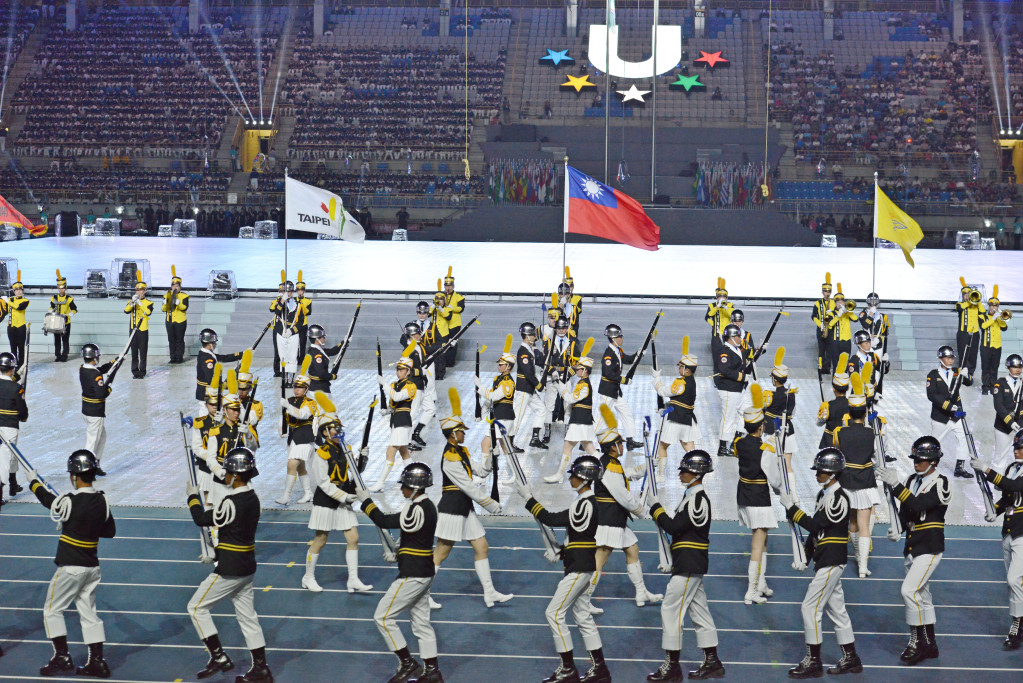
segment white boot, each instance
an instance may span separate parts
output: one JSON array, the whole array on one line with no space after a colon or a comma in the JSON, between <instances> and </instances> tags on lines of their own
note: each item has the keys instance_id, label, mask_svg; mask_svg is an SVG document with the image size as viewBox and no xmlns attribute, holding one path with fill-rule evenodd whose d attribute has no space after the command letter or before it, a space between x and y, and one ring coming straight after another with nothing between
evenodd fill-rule
<instances>
[{"instance_id":1,"label":"white boot","mask_svg":"<svg viewBox=\"0 0 1023 683\"><path fill-rule=\"evenodd\" d=\"M860 536L856 553L857 555L858 573L861 578L869 577L871 573L868 568L868 562L871 542L871 538Z\"/></svg>"},{"instance_id":2,"label":"white boot","mask_svg":"<svg viewBox=\"0 0 1023 683\"><path fill-rule=\"evenodd\" d=\"M300 504L304 504L311 503L313 498L313 490L310 488L308 475L301 475L299 478L303 488L304 494L298 502Z\"/></svg>"},{"instance_id":3,"label":"white boot","mask_svg":"<svg viewBox=\"0 0 1023 683\"><path fill-rule=\"evenodd\" d=\"M431 610L438 610L442 608L442 604L437 602L433 598L431 594L428 599ZM439 573L440 567L439 565L435 565L435 575L434 579L436 580L436 575Z\"/></svg>"},{"instance_id":4,"label":"white boot","mask_svg":"<svg viewBox=\"0 0 1023 683\"><path fill-rule=\"evenodd\" d=\"M762 555L758 580L758 584L757 588L759 593L765 597L769 598L773 596L774 593L772 589L767 586L766 581L766 562L768 554L765 551Z\"/></svg>"},{"instance_id":5,"label":"white boot","mask_svg":"<svg viewBox=\"0 0 1023 683\"><path fill-rule=\"evenodd\" d=\"M484 602L488 608L492 607L495 603L501 603L506 602L513 598L514 594L503 594L495 590L492 582L489 559L476 560L474 564L477 575L484 590Z\"/></svg>"},{"instance_id":6,"label":"white boot","mask_svg":"<svg viewBox=\"0 0 1023 683\"><path fill-rule=\"evenodd\" d=\"M598 569L594 574L587 591L590 599L589 604L589 611L591 615L603 615L604 610L594 605L593 600L593 594L600 580L602 572Z\"/></svg>"},{"instance_id":7,"label":"white boot","mask_svg":"<svg viewBox=\"0 0 1023 683\"><path fill-rule=\"evenodd\" d=\"M372 585L368 585L361 582L358 575L358 549L347 549L345 555L348 572L347 589L349 593L358 592L367 592L373 589Z\"/></svg>"},{"instance_id":8,"label":"white boot","mask_svg":"<svg viewBox=\"0 0 1023 683\"><path fill-rule=\"evenodd\" d=\"M656 481L659 486L665 485L666 479L665 471L667 466L667 456L659 457L657 464Z\"/></svg>"},{"instance_id":9,"label":"white boot","mask_svg":"<svg viewBox=\"0 0 1023 683\"><path fill-rule=\"evenodd\" d=\"M544 482L551 484L557 484L562 482L566 470L569 462L569 455L562 455L558 468L550 475L544 477Z\"/></svg>"},{"instance_id":10,"label":"white boot","mask_svg":"<svg viewBox=\"0 0 1023 683\"><path fill-rule=\"evenodd\" d=\"M381 492L389 474L394 466L394 461L386 462L386 463L377 481L370 488L370 492Z\"/></svg>"},{"instance_id":11,"label":"white boot","mask_svg":"<svg viewBox=\"0 0 1023 683\"><path fill-rule=\"evenodd\" d=\"M765 603L767 599L759 593L758 588L760 572L760 563L751 560L748 567L748 587L744 597L744 604L749 605L754 603L761 604Z\"/></svg>"},{"instance_id":12,"label":"white boot","mask_svg":"<svg viewBox=\"0 0 1023 683\"><path fill-rule=\"evenodd\" d=\"M642 607L648 602L652 604L658 603L663 599L663 595L649 592L646 587L644 581L641 562L637 562L626 565L627 573L630 580L633 584L636 592L635 599L637 607Z\"/></svg>"},{"instance_id":13,"label":"white boot","mask_svg":"<svg viewBox=\"0 0 1023 683\"><path fill-rule=\"evenodd\" d=\"M288 474L286 477L286 486L283 495L275 501L277 503L281 505L290 505L290 497L294 486L297 480L297 475Z\"/></svg>"},{"instance_id":14,"label":"white boot","mask_svg":"<svg viewBox=\"0 0 1023 683\"><path fill-rule=\"evenodd\" d=\"M318 559L318 553L316 554L309 552L306 559L305 573L301 582L301 587L315 593L322 592L322 587L316 582L315 575L315 569Z\"/></svg>"},{"instance_id":15,"label":"white boot","mask_svg":"<svg viewBox=\"0 0 1023 683\"><path fill-rule=\"evenodd\" d=\"M857 563L859 563L859 534L851 532L849 534L849 540L851 544L852 548L852 555Z\"/></svg>"}]
</instances>

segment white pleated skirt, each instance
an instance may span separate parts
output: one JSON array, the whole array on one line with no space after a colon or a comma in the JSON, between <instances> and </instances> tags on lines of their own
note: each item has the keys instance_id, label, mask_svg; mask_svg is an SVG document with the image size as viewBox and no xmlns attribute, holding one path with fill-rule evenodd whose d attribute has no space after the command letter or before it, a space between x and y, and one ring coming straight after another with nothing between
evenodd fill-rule
<instances>
[{"instance_id":1,"label":"white pleated skirt","mask_svg":"<svg viewBox=\"0 0 1023 683\"><path fill-rule=\"evenodd\" d=\"M336 509L313 505L308 525L309 529L317 531L345 531L358 525L358 521L356 515L348 505L342 504Z\"/></svg>"},{"instance_id":2,"label":"white pleated skirt","mask_svg":"<svg viewBox=\"0 0 1023 683\"><path fill-rule=\"evenodd\" d=\"M618 549L628 548L637 543L637 538L634 532L628 527L619 527L599 525L595 537L596 545L599 547L603 546Z\"/></svg>"},{"instance_id":3,"label":"white pleated skirt","mask_svg":"<svg viewBox=\"0 0 1023 683\"><path fill-rule=\"evenodd\" d=\"M738 519L740 524L750 529L773 529L779 527L772 507L753 506L738 506Z\"/></svg>"},{"instance_id":4,"label":"white pleated skirt","mask_svg":"<svg viewBox=\"0 0 1023 683\"><path fill-rule=\"evenodd\" d=\"M438 519L435 534L437 538L455 542L460 541L470 541L486 536L482 525L474 511L469 511L468 515L464 517L459 515L447 513L438 513Z\"/></svg>"}]
</instances>

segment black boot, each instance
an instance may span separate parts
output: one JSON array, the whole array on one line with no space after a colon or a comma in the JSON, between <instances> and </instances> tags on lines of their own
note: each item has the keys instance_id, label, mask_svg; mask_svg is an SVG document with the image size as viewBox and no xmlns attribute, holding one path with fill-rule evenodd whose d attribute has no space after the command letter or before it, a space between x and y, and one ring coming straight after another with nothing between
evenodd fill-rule
<instances>
[{"instance_id":1,"label":"black boot","mask_svg":"<svg viewBox=\"0 0 1023 683\"><path fill-rule=\"evenodd\" d=\"M886 454L885 455L885 462L888 463L896 462L897 460L896 458L890 455Z\"/></svg>"},{"instance_id":2,"label":"black boot","mask_svg":"<svg viewBox=\"0 0 1023 683\"><path fill-rule=\"evenodd\" d=\"M827 669L827 674L838 675L849 673L862 673L863 667L861 660L856 652L854 643L841 645L842 657L836 665Z\"/></svg>"},{"instance_id":3,"label":"black boot","mask_svg":"<svg viewBox=\"0 0 1023 683\"><path fill-rule=\"evenodd\" d=\"M580 678L577 670L574 666L568 667L562 664L549 676L543 679L542 683L580 683Z\"/></svg>"},{"instance_id":4,"label":"black boot","mask_svg":"<svg viewBox=\"0 0 1023 683\"><path fill-rule=\"evenodd\" d=\"M519 454L526 453L523 449L515 445L514 441L515 437L510 435L508 438L511 448L514 453Z\"/></svg>"},{"instance_id":5,"label":"black boot","mask_svg":"<svg viewBox=\"0 0 1023 683\"><path fill-rule=\"evenodd\" d=\"M628 438L626 441L626 446L628 451L631 451L641 449L645 447L644 443L632 438Z\"/></svg>"},{"instance_id":6,"label":"black boot","mask_svg":"<svg viewBox=\"0 0 1023 683\"><path fill-rule=\"evenodd\" d=\"M57 676L63 674L69 674L75 671L75 667L73 661L68 649L66 635L52 639L54 650L54 654L48 663L44 666L40 668L40 675L45 676Z\"/></svg>"},{"instance_id":7,"label":"black boot","mask_svg":"<svg viewBox=\"0 0 1023 683\"><path fill-rule=\"evenodd\" d=\"M923 627L924 631L924 640L926 647L925 654L928 659L939 658L939 650L936 641L934 628L934 624L928 624Z\"/></svg>"},{"instance_id":8,"label":"black boot","mask_svg":"<svg viewBox=\"0 0 1023 683\"><path fill-rule=\"evenodd\" d=\"M691 679L700 679L723 678L725 674L725 669L717 654L717 647L704 648L704 661L698 669L689 671L688 677Z\"/></svg>"},{"instance_id":9,"label":"black boot","mask_svg":"<svg viewBox=\"0 0 1023 683\"><path fill-rule=\"evenodd\" d=\"M974 478L972 473L965 467L965 460L957 460L954 472L954 476L959 478L972 479Z\"/></svg>"},{"instance_id":10,"label":"black boot","mask_svg":"<svg viewBox=\"0 0 1023 683\"><path fill-rule=\"evenodd\" d=\"M920 626L911 626L911 634L910 639L900 656L900 660L904 663L911 666L923 661L926 657L926 645L924 641L924 627Z\"/></svg>"},{"instance_id":11,"label":"black boot","mask_svg":"<svg viewBox=\"0 0 1023 683\"><path fill-rule=\"evenodd\" d=\"M547 448L549 446L551 435L551 424L544 424L543 438L542 436L541 443L543 448Z\"/></svg>"},{"instance_id":12,"label":"black boot","mask_svg":"<svg viewBox=\"0 0 1023 683\"><path fill-rule=\"evenodd\" d=\"M111 674L109 667L103 657L103 643L92 643L88 645L89 651L89 657L85 666L77 668L76 673L81 676L92 676L100 678L109 678Z\"/></svg>"},{"instance_id":13,"label":"black boot","mask_svg":"<svg viewBox=\"0 0 1023 683\"><path fill-rule=\"evenodd\" d=\"M0 483L0 506L2 506L7 502L5 501L3 493L4 487L2 483Z\"/></svg>"},{"instance_id":14,"label":"black boot","mask_svg":"<svg viewBox=\"0 0 1023 683\"><path fill-rule=\"evenodd\" d=\"M1005 649L1016 650L1023 644L1023 627L1020 616L1013 618L1007 635L1003 645Z\"/></svg>"},{"instance_id":15,"label":"black boot","mask_svg":"<svg viewBox=\"0 0 1023 683\"><path fill-rule=\"evenodd\" d=\"M415 428L411 437L412 442L413 442L421 447L425 447L427 445L425 441L421 438L420 434L424 426L423 424L418 424Z\"/></svg>"},{"instance_id":16,"label":"black boot","mask_svg":"<svg viewBox=\"0 0 1023 683\"><path fill-rule=\"evenodd\" d=\"M612 678L603 656L602 647L590 652L591 665L587 672L579 677L580 683L612 683Z\"/></svg>"},{"instance_id":17,"label":"black boot","mask_svg":"<svg viewBox=\"0 0 1023 683\"><path fill-rule=\"evenodd\" d=\"M821 648L821 644L807 644L805 657L795 666L788 670L789 677L798 679L817 678L822 677L823 673L823 668L820 657Z\"/></svg>"},{"instance_id":18,"label":"black boot","mask_svg":"<svg viewBox=\"0 0 1023 683\"><path fill-rule=\"evenodd\" d=\"M435 661L425 663L422 675L413 680L411 678L408 683L445 683L438 665Z\"/></svg>"},{"instance_id":19,"label":"black boot","mask_svg":"<svg viewBox=\"0 0 1023 683\"><path fill-rule=\"evenodd\" d=\"M532 437L529 444L531 448L540 449L545 447L541 441L539 436L540 432L540 428L534 428L532 433Z\"/></svg>"},{"instance_id":20,"label":"black boot","mask_svg":"<svg viewBox=\"0 0 1023 683\"><path fill-rule=\"evenodd\" d=\"M727 441L721 440L723 441L719 441L719 446L717 454L718 457L729 457L733 454L729 450Z\"/></svg>"},{"instance_id":21,"label":"black boot","mask_svg":"<svg viewBox=\"0 0 1023 683\"><path fill-rule=\"evenodd\" d=\"M14 473L9 473L9 497L12 498L24 489L18 484L16 474Z\"/></svg>"},{"instance_id":22,"label":"black boot","mask_svg":"<svg viewBox=\"0 0 1023 683\"><path fill-rule=\"evenodd\" d=\"M262 647L251 650L252 660L252 665L249 671L242 676L237 676L234 683L273 683L273 676L266 662L265 653L265 647Z\"/></svg>"},{"instance_id":23,"label":"black boot","mask_svg":"<svg viewBox=\"0 0 1023 683\"><path fill-rule=\"evenodd\" d=\"M399 668L387 683L404 683L420 675L423 671L422 667L419 662L410 656L406 647L399 655Z\"/></svg>"},{"instance_id":24,"label":"black boot","mask_svg":"<svg viewBox=\"0 0 1023 683\"><path fill-rule=\"evenodd\" d=\"M679 662L679 651L667 651L665 660L657 670L647 675L646 680L655 683L679 683L684 680L684 675ZM693 677L693 672L690 672L690 677Z\"/></svg>"},{"instance_id":25,"label":"black boot","mask_svg":"<svg viewBox=\"0 0 1023 683\"><path fill-rule=\"evenodd\" d=\"M230 658L225 653L220 642L218 634L215 634L203 640L210 654L210 658L204 669L196 673L196 678L201 679L207 678L232 669L234 665Z\"/></svg>"}]
</instances>

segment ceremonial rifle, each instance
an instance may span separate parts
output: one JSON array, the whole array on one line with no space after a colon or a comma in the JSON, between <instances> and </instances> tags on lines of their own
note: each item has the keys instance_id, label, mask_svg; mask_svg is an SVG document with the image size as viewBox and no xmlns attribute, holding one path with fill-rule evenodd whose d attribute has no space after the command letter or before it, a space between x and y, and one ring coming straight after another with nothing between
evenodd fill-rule
<instances>
[{"instance_id":1,"label":"ceremonial rifle","mask_svg":"<svg viewBox=\"0 0 1023 683\"><path fill-rule=\"evenodd\" d=\"M655 497L658 495L655 471L656 461L655 449L659 449L660 437L666 417L674 407L669 405L660 415L660 424L655 441L652 447L649 442L651 420L649 416L644 417L643 433L645 457L647 464L647 471L644 478L644 485L648 481L650 485L650 494ZM657 529L659 563L657 568L663 573L668 573L672 571L671 540L666 531L657 524L655 519L655 525Z\"/></svg>"},{"instance_id":2,"label":"ceremonial rifle","mask_svg":"<svg viewBox=\"0 0 1023 683\"><path fill-rule=\"evenodd\" d=\"M762 342L756 349L752 350L746 372L747 375L751 375L754 380L757 380L756 365L756 360L762 355L774 332L781 316L788 316L790 313L784 312L784 303L777 313Z\"/></svg>"},{"instance_id":3,"label":"ceremonial rifle","mask_svg":"<svg viewBox=\"0 0 1023 683\"><path fill-rule=\"evenodd\" d=\"M881 420L879 415L873 410L875 399L871 398L867 402L868 419L875 439L875 467L880 470L887 468L887 458L884 439L881 429ZM888 510L890 532L895 531L900 536L903 532L899 510L893 490L888 484L884 484L885 498ZM873 371L872 363L868 361L860 371L860 385L865 388L867 382L872 375Z\"/></svg>"},{"instance_id":4,"label":"ceremonial rifle","mask_svg":"<svg viewBox=\"0 0 1023 683\"><path fill-rule=\"evenodd\" d=\"M268 331L270 330L277 318L276 313L274 317L266 324L254 343L250 348L254 351L258 346Z\"/></svg>"},{"instance_id":5,"label":"ceremonial rifle","mask_svg":"<svg viewBox=\"0 0 1023 683\"><path fill-rule=\"evenodd\" d=\"M138 323L133 327L127 343L120 355L115 358L111 368L104 379L104 383L108 386L110 386L116 374L124 360L130 348L131 343L139 329L141 322L141 318Z\"/></svg>"},{"instance_id":6,"label":"ceremonial rifle","mask_svg":"<svg viewBox=\"0 0 1023 683\"><path fill-rule=\"evenodd\" d=\"M656 328L660 318L664 314L660 309L656 314L653 322L642 346L638 352L622 383L623 384L629 384L632 380L636 372L637 368L654 336Z\"/></svg>"},{"instance_id":7,"label":"ceremonial rifle","mask_svg":"<svg viewBox=\"0 0 1023 683\"><path fill-rule=\"evenodd\" d=\"M345 440L345 434L342 430L338 437L340 448L347 460L350 473L354 479L357 487L364 490L368 490L365 484L351 449L347 444ZM391 534L378 526L375 525L380 537L384 559L388 562L396 562L398 546ZM368 425L365 433L368 434ZM367 439L364 434L364 441Z\"/></svg>"},{"instance_id":8,"label":"ceremonial rifle","mask_svg":"<svg viewBox=\"0 0 1023 683\"><path fill-rule=\"evenodd\" d=\"M880 359L881 363L879 370L880 377L878 381L874 393L880 399L883 389L884 378L886 374L884 363L884 358L887 353L888 339L888 335L886 334L883 339L882 346L882 354Z\"/></svg>"},{"instance_id":9,"label":"ceremonial rifle","mask_svg":"<svg viewBox=\"0 0 1023 683\"><path fill-rule=\"evenodd\" d=\"M502 448L507 454L508 463L511 468L513 476L518 483L527 486L529 484L517 456L509 443L505 426L499 421L494 421L500 434ZM534 520L539 528L545 549L544 556L549 562L556 563L563 550L563 546L559 543L555 532L534 516Z\"/></svg>"},{"instance_id":10,"label":"ceremonial rifle","mask_svg":"<svg viewBox=\"0 0 1023 683\"><path fill-rule=\"evenodd\" d=\"M993 494L989 483L982 472L977 472L975 478L979 486L986 515L992 518L996 516ZM963 413L961 423L970 453L972 459L980 459L975 442L964 411L959 411Z\"/></svg>"},{"instance_id":11,"label":"ceremonial rifle","mask_svg":"<svg viewBox=\"0 0 1023 683\"><path fill-rule=\"evenodd\" d=\"M655 331L654 338L651 342L652 366L656 372L658 369L658 365L655 339L656 341L656 333ZM662 411L665 408L664 399L658 392L656 398L656 402L658 411Z\"/></svg>"},{"instance_id":12,"label":"ceremonial rifle","mask_svg":"<svg viewBox=\"0 0 1023 683\"><path fill-rule=\"evenodd\" d=\"M792 493L787 464L784 457L785 439L787 438L788 420L787 404L788 396L782 410L781 425L777 427L775 437L778 450L778 462L781 472L781 477L785 492L790 495ZM800 572L809 565L801 526L789 520L790 531L792 544L793 568ZM784 391L784 387L780 387L776 390Z\"/></svg>"},{"instance_id":13,"label":"ceremonial rifle","mask_svg":"<svg viewBox=\"0 0 1023 683\"><path fill-rule=\"evenodd\" d=\"M337 371L344 356L350 344L354 329L361 310L361 300L357 305L348 331L341 345L341 348L336 359L331 369L331 374L336 375Z\"/></svg>"},{"instance_id":14,"label":"ceremonial rifle","mask_svg":"<svg viewBox=\"0 0 1023 683\"><path fill-rule=\"evenodd\" d=\"M376 344L377 367L378 373L378 377L382 379L383 377L382 364L382 358L379 337ZM379 386L381 411L386 411L388 406L387 402L387 398L384 387L381 383Z\"/></svg>"},{"instance_id":15,"label":"ceremonial rifle","mask_svg":"<svg viewBox=\"0 0 1023 683\"><path fill-rule=\"evenodd\" d=\"M491 422L490 426L491 446L491 455L492 481L490 497L500 503L498 484L498 459L495 446L497 442L495 424L496 420ZM504 447L506 440L502 440L502 447Z\"/></svg>"},{"instance_id":16,"label":"ceremonial rifle","mask_svg":"<svg viewBox=\"0 0 1023 683\"><path fill-rule=\"evenodd\" d=\"M15 444L7 439L0 430L0 442L11 451L27 472L35 472L35 479L39 481L50 493L56 496L60 494L39 474Z\"/></svg>"},{"instance_id":17,"label":"ceremonial rifle","mask_svg":"<svg viewBox=\"0 0 1023 683\"><path fill-rule=\"evenodd\" d=\"M375 408L378 402L375 397L369 406L368 416L365 424L360 447L360 452L358 457L357 468L360 473L364 471L368 463L369 441L373 420Z\"/></svg>"},{"instance_id":18,"label":"ceremonial rifle","mask_svg":"<svg viewBox=\"0 0 1023 683\"><path fill-rule=\"evenodd\" d=\"M475 401L474 418L477 423L482 420L482 410L480 392L480 387L477 386L475 390ZM475 360L475 376L478 381L480 378L480 366L481 348L479 344L477 345Z\"/></svg>"},{"instance_id":19,"label":"ceremonial rifle","mask_svg":"<svg viewBox=\"0 0 1023 683\"><path fill-rule=\"evenodd\" d=\"M20 378L20 383L24 391L27 390L27 382L29 370L30 348L30 339L31 323L26 323L26 334L24 358L23 371Z\"/></svg>"},{"instance_id":20,"label":"ceremonial rifle","mask_svg":"<svg viewBox=\"0 0 1023 683\"><path fill-rule=\"evenodd\" d=\"M195 455L192 451L188 429L192 428L192 418L186 416L179 411L181 425L185 447L186 472L190 486L198 488L195 460ZM200 527L199 532L201 551L199 558L202 563L207 564L214 562L215 555L212 536L209 527ZM198 491L199 502L202 508L206 508L206 501L202 491Z\"/></svg>"},{"instance_id":21,"label":"ceremonial rifle","mask_svg":"<svg viewBox=\"0 0 1023 683\"><path fill-rule=\"evenodd\" d=\"M255 377L252 387L239 423L239 436L236 442L235 447L243 446L245 430L249 428L248 421L251 412L251 408L255 400L255 396L259 380Z\"/></svg>"},{"instance_id":22,"label":"ceremonial rifle","mask_svg":"<svg viewBox=\"0 0 1023 683\"><path fill-rule=\"evenodd\" d=\"M466 332L473 323L478 324L478 315L471 319L467 324L462 326L458 331L448 337L446 341L423 360L422 366L424 368L434 361L436 357L445 352Z\"/></svg>"}]
</instances>

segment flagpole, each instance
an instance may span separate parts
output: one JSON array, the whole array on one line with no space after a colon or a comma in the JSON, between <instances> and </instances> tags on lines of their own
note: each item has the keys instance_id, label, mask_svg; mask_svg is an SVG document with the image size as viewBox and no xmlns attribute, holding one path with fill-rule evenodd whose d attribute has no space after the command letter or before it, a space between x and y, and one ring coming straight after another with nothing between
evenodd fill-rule
<instances>
[{"instance_id":1,"label":"flagpole","mask_svg":"<svg viewBox=\"0 0 1023 683\"><path fill-rule=\"evenodd\" d=\"M605 26L606 30L605 71L605 90L604 101L605 105L604 156L604 175L603 179L605 184L609 183L608 175L609 159L609 116L610 94L610 76L609 72L610 62L610 43L611 21L611 4L612 0L606 0L606 11ZM567 193L566 195L566 211L567 209Z\"/></svg>"},{"instance_id":2,"label":"flagpole","mask_svg":"<svg viewBox=\"0 0 1023 683\"><path fill-rule=\"evenodd\" d=\"M878 215L878 174L875 170L874 175L875 186L874 209L872 237L872 286L871 291L876 293L876 259L877 237Z\"/></svg>"},{"instance_id":3,"label":"flagpole","mask_svg":"<svg viewBox=\"0 0 1023 683\"><path fill-rule=\"evenodd\" d=\"M653 67L654 75L652 85L652 100L651 107L652 119L651 142L651 171L650 200L652 204L655 200L656 184L656 173L655 169L656 151L656 88L658 71L656 62L657 52L657 31L659 20L659 0L654 0L653 11L653 19L654 25L652 41Z\"/></svg>"},{"instance_id":4,"label":"flagpole","mask_svg":"<svg viewBox=\"0 0 1023 683\"><path fill-rule=\"evenodd\" d=\"M563 225L563 260L561 273L564 273L567 262L566 256L567 244L567 237L569 213L569 189L570 183L568 167L569 156L565 155L564 160L565 173L564 194Z\"/></svg>"},{"instance_id":5,"label":"flagpole","mask_svg":"<svg viewBox=\"0 0 1023 683\"><path fill-rule=\"evenodd\" d=\"M285 273L287 273L288 261L288 232L286 207L287 189L285 192L285 218L284 222L285 248ZM286 165L284 174L285 176L285 188L287 188L288 172L288 168Z\"/></svg>"}]
</instances>

